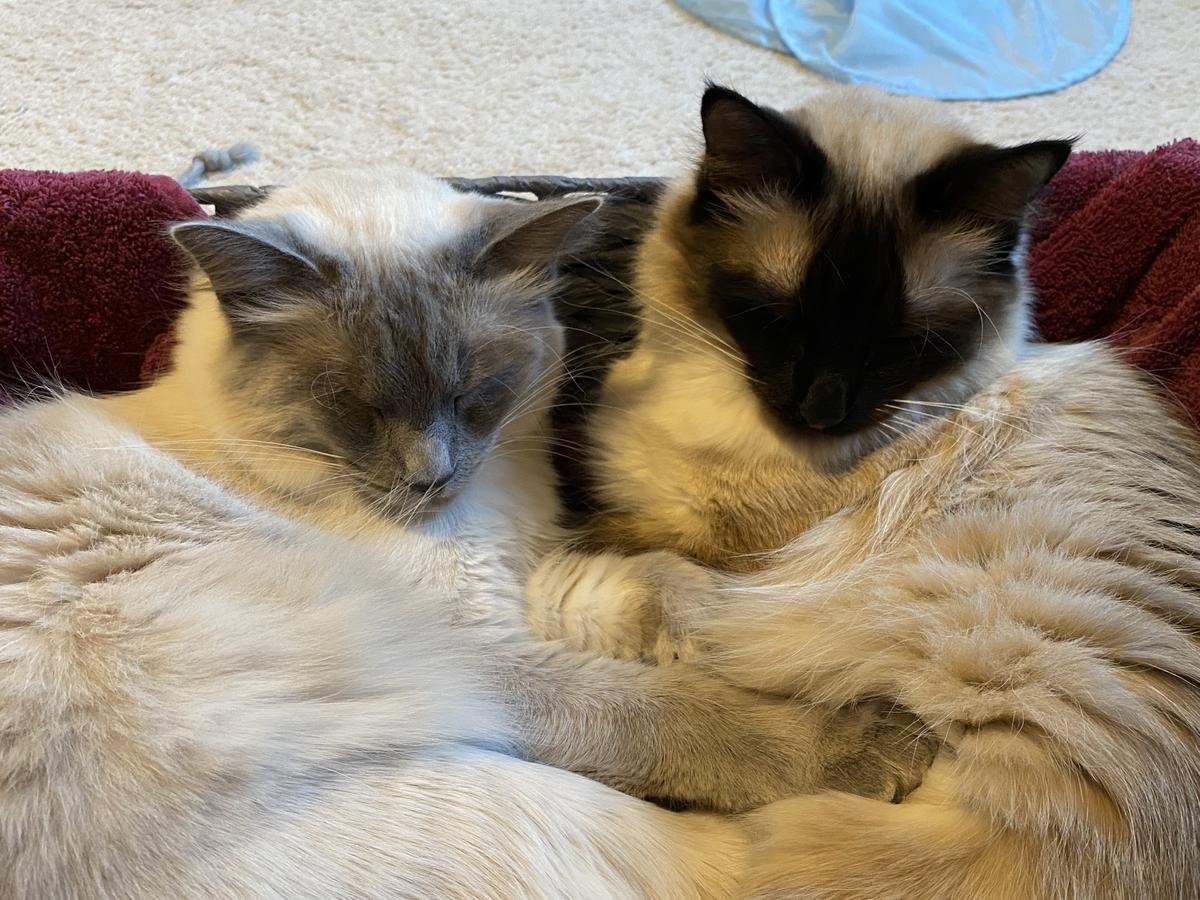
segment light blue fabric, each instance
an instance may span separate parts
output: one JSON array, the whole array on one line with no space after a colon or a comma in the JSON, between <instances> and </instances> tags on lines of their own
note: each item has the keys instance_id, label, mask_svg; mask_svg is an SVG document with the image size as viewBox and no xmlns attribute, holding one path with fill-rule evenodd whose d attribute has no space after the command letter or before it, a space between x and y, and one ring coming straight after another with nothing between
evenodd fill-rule
<instances>
[{"instance_id":1,"label":"light blue fabric","mask_svg":"<svg viewBox=\"0 0 1200 900\"><path fill-rule=\"evenodd\" d=\"M1129 28L1129 0L674 0L678 5L718 28L756 44L791 54L818 72L839 81L876 84L895 92L917 94L944 99L1001 99L1056 90L1090 76L1112 59L1123 44Z\"/></svg>"}]
</instances>

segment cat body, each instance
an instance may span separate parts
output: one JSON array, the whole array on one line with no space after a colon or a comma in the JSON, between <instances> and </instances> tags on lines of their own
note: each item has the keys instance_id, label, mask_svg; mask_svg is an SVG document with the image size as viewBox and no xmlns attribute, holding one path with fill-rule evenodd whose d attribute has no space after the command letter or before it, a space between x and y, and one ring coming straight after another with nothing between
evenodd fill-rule
<instances>
[{"instance_id":1,"label":"cat body","mask_svg":"<svg viewBox=\"0 0 1200 900\"><path fill-rule=\"evenodd\" d=\"M171 231L201 270L181 321L174 368L145 390L101 399L68 394L0 413L0 896L17 898L298 897L730 897L746 864L747 838L741 820L709 813L673 813L629 794L736 812L825 783L855 767L867 782L879 764L876 708L808 712L681 666L657 668L532 641L522 624L523 581L558 531L544 423L563 345L549 305L554 264L596 202L588 199L537 205L475 197L405 172L320 176L280 191L236 221L184 222Z\"/></svg>"},{"instance_id":2,"label":"cat body","mask_svg":"<svg viewBox=\"0 0 1200 900\"><path fill-rule=\"evenodd\" d=\"M690 590L667 592L645 628L648 604L575 610L540 629L587 647L643 639L621 654L658 657L673 643L744 687L838 703L886 696L910 708L943 744L922 785L899 805L833 793L784 801L755 816L771 833L758 846L751 881L754 896L850 898L1186 898L1200 891L1200 447L1152 385L1102 343L1043 347L1028 343L1020 234L1028 203L1066 156L1067 144L1043 142L1004 149L983 145L921 107L861 90L838 91L787 117L758 107L729 91L711 87L704 104L706 154L696 175L670 190L640 254L635 288L645 307L638 345L612 372L589 424L601 539L631 551L674 549L726 570L725 576L693 572Z\"/></svg>"},{"instance_id":3,"label":"cat body","mask_svg":"<svg viewBox=\"0 0 1200 900\"><path fill-rule=\"evenodd\" d=\"M484 639L473 646L471 629L455 628L442 591L398 575L390 555L261 509L146 444L98 401L71 397L4 415L3 677L3 828L0 894L6 897L393 897L639 896L662 888L672 896L725 896L744 851L736 827L713 816L671 814L580 776L516 757L521 738L499 687L509 676Z\"/></svg>"}]
</instances>

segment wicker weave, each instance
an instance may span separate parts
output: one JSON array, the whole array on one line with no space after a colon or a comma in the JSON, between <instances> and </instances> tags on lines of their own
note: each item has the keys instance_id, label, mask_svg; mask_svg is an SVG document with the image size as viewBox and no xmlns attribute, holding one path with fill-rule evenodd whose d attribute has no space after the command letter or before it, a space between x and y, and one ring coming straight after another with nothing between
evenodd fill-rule
<instances>
[{"instance_id":1,"label":"wicker weave","mask_svg":"<svg viewBox=\"0 0 1200 900\"><path fill-rule=\"evenodd\" d=\"M458 178L443 179L457 189L485 194L525 194L541 199L575 193L596 193L608 195L612 199L648 204L656 200L663 186L663 179L648 177L603 178L574 178L562 176L496 176L481 179ZM191 193L199 203L213 206L219 216L232 215L240 209L258 202L270 193L272 186L233 185L191 189Z\"/></svg>"}]
</instances>

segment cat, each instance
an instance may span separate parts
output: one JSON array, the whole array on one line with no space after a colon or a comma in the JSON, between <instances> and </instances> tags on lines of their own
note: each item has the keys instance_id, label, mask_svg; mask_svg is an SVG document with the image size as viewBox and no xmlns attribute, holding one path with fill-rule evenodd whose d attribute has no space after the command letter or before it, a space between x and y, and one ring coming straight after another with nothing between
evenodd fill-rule
<instances>
[{"instance_id":1,"label":"cat","mask_svg":"<svg viewBox=\"0 0 1200 900\"><path fill-rule=\"evenodd\" d=\"M100 398L65 392L0 413L0 896L17 898L290 897L729 897L749 854L744 821L719 815L844 780L887 797L905 764L902 736L882 707L808 708L745 691L686 667L653 668L532 641L522 624L523 582L555 532L556 501L543 424L560 362L562 336L550 309L555 258L572 250L598 201L586 197L538 204L466 195L414 174L319 174L275 193L237 219L178 223L170 233L198 265L170 371L146 389ZM632 796L668 799L698 812L674 812Z\"/></svg>"},{"instance_id":2,"label":"cat","mask_svg":"<svg viewBox=\"0 0 1200 900\"><path fill-rule=\"evenodd\" d=\"M1039 346L1031 335L1022 235L1039 191L1069 157L1071 142L1052 139L1003 148L978 141L937 109L863 88L838 89L782 114L713 84L702 101L704 152L694 172L668 189L638 254L634 286L644 320L634 350L614 365L587 420L591 482L598 504L594 539L622 561L628 599L563 592L530 613L538 633L628 657L693 659L746 688L837 702L888 696L910 708L943 745L921 786L899 805L833 793L784 801L753 820L765 829L746 890L762 898L1186 898L1200 895L1200 447L1153 383L1102 342ZM682 552L698 563L664 579L664 549ZM560 560L566 570L595 564L578 552Z\"/></svg>"}]
</instances>

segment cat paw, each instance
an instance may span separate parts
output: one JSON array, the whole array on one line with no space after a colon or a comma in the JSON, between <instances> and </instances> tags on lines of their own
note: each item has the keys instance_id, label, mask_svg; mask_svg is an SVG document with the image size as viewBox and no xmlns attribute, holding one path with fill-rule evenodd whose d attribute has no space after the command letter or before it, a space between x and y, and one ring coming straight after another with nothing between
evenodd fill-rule
<instances>
[{"instance_id":1,"label":"cat paw","mask_svg":"<svg viewBox=\"0 0 1200 900\"><path fill-rule=\"evenodd\" d=\"M825 772L828 789L891 802L899 802L920 784L940 747L941 741L924 722L907 710L889 701L871 700L841 711L845 733L845 750L828 761Z\"/></svg>"},{"instance_id":2,"label":"cat paw","mask_svg":"<svg viewBox=\"0 0 1200 900\"><path fill-rule=\"evenodd\" d=\"M527 620L534 635L543 640L562 640L574 649L618 658L663 664L691 660L696 656L693 642L672 625L674 610L682 605L700 603L712 589L711 577L703 567L668 552L654 552L625 556L609 553L593 554L559 553L545 561L534 574L527 588Z\"/></svg>"}]
</instances>

